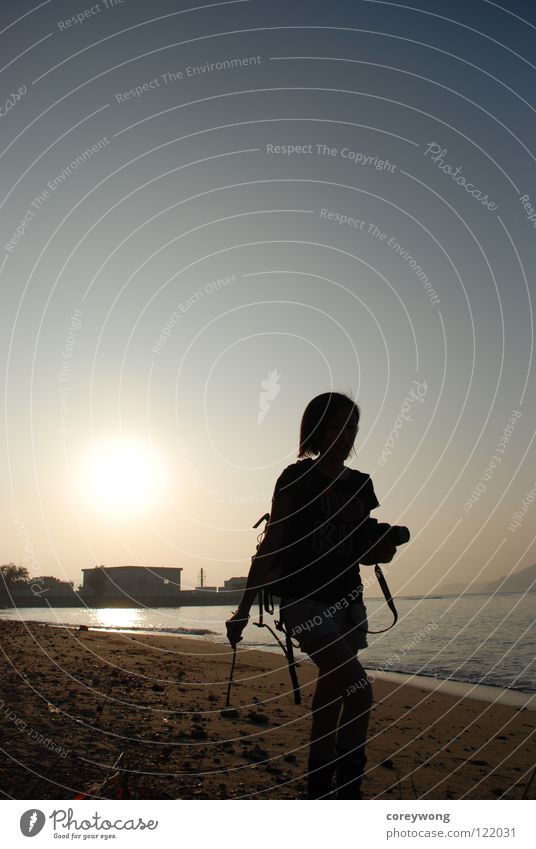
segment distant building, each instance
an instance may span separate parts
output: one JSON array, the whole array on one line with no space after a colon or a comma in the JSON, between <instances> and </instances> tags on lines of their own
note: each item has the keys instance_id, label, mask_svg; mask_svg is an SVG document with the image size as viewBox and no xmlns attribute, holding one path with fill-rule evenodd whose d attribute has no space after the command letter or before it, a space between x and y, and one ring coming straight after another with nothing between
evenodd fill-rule
<instances>
[{"instance_id":1,"label":"distant building","mask_svg":"<svg viewBox=\"0 0 536 849\"><path fill-rule=\"evenodd\" d=\"M220 591L231 591L242 590L246 587L247 577L232 577L232 578L225 580L223 587L220 588Z\"/></svg>"},{"instance_id":2,"label":"distant building","mask_svg":"<svg viewBox=\"0 0 536 849\"><path fill-rule=\"evenodd\" d=\"M205 592L203 591L217 592L217 588L216 586L212 586L202 585L204 586L199 586L195 587L195 591L200 591Z\"/></svg>"},{"instance_id":3,"label":"distant building","mask_svg":"<svg viewBox=\"0 0 536 849\"><path fill-rule=\"evenodd\" d=\"M109 599L116 599L153 602L160 600L171 600L179 597L182 567L162 567L124 566L110 567L101 566L83 570L83 584L81 590L82 597L88 600L92 598L104 600Z\"/></svg>"}]
</instances>

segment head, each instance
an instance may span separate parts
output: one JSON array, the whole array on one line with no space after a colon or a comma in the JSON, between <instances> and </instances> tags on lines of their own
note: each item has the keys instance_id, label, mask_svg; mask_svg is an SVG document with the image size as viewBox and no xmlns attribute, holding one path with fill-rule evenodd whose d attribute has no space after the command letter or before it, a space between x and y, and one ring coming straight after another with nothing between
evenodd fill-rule
<instances>
[{"instance_id":1,"label":"head","mask_svg":"<svg viewBox=\"0 0 536 849\"><path fill-rule=\"evenodd\" d=\"M355 439L357 434L360 415L360 408L349 396L339 393L330 392L319 395L310 401L303 414L300 429L299 449L298 458L315 457L327 454L338 455L344 460L352 452Z\"/></svg>"}]
</instances>

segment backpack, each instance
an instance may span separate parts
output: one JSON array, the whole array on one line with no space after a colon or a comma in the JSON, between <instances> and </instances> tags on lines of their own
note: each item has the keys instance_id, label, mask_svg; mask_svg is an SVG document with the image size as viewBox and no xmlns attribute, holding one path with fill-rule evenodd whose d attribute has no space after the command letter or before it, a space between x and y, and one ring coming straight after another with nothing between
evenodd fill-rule
<instances>
[{"instance_id":1,"label":"backpack","mask_svg":"<svg viewBox=\"0 0 536 849\"><path fill-rule=\"evenodd\" d=\"M256 627L268 629L281 648L287 660L294 696L294 701L297 705L301 704L301 693L296 671L297 665L294 654L294 648L300 648L293 643L291 634L287 629L281 615L278 620L274 618L275 629L282 633L285 643L280 639L273 629L264 620L264 613L274 616L275 606L274 594L277 596L277 580L280 575L280 569L276 566L272 571L265 586L259 588L258 593L259 616L258 621L253 623ZM374 568L375 574L386 601L393 615L393 622L387 628L376 631L364 629L366 633L375 634L383 633L393 628L398 619L398 614L390 591L380 566L376 564ZM264 513L253 526L255 530L265 521L264 527L257 536L256 552L265 536L270 517L270 513ZM236 647L235 645L227 694L226 707L230 705L230 696L236 658Z\"/></svg>"},{"instance_id":2,"label":"backpack","mask_svg":"<svg viewBox=\"0 0 536 849\"><path fill-rule=\"evenodd\" d=\"M295 704L301 704L301 695L296 672L296 663L294 655L294 648L300 648L293 643L291 634L286 628L282 618L274 619L275 628L285 636L285 646L270 626L264 622L264 611L269 615L273 615L275 610L274 594L277 595L277 579L280 574L280 569L276 566L268 577L267 584L258 590L259 621L252 624L267 628L278 642L287 659L294 693ZM393 615L393 622L386 628L375 631L357 626L367 633L374 634L380 634L392 629L398 620L398 614L393 599L383 572L377 563L374 568L375 574L386 601ZM253 525L254 530L264 521L264 527L257 537L257 551L265 535L271 514L266 513ZM377 522L373 518L371 522Z\"/></svg>"}]
</instances>

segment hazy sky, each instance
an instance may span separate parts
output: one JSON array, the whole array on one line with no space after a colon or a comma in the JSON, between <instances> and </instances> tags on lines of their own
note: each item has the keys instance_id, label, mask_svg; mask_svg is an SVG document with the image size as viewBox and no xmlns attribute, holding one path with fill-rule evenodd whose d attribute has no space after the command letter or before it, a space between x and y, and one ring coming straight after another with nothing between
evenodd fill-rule
<instances>
[{"instance_id":1,"label":"hazy sky","mask_svg":"<svg viewBox=\"0 0 536 849\"><path fill-rule=\"evenodd\" d=\"M378 519L410 526L414 539L387 570L395 593L432 593L442 581L490 580L536 561L534 542L536 478L533 312L536 229L534 6L528 2L415 0L411 5L377 0L188 2L125 0L28 2L4 0L0 7L1 335L4 382L3 405L1 562L20 561L35 575L54 574L79 582L82 569L99 563L184 567L183 585L192 586L202 565L210 585L246 572L256 543L252 525L269 507L275 479L296 458L299 420L309 399L329 389L350 392L363 409L354 466L372 474L379 501Z\"/></svg>"}]
</instances>

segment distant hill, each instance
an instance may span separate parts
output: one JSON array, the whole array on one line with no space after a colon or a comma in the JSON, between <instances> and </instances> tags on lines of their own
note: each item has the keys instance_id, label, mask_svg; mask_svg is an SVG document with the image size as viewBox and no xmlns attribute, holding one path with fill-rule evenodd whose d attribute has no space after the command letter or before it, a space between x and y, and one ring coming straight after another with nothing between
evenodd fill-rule
<instances>
[{"instance_id":1,"label":"distant hill","mask_svg":"<svg viewBox=\"0 0 536 849\"><path fill-rule=\"evenodd\" d=\"M515 592L536 591L536 563L518 572L512 574L504 578L488 583L483 591L490 593L497 591L500 587L500 592ZM503 580L504 584L500 586Z\"/></svg>"},{"instance_id":2,"label":"distant hill","mask_svg":"<svg viewBox=\"0 0 536 849\"><path fill-rule=\"evenodd\" d=\"M469 589L466 584L459 582L441 585L435 592L447 595L475 594L480 593L491 594L495 592L505 592L522 593L527 591L536 592L536 563L520 571L490 582L480 582L472 585Z\"/></svg>"}]
</instances>

